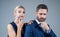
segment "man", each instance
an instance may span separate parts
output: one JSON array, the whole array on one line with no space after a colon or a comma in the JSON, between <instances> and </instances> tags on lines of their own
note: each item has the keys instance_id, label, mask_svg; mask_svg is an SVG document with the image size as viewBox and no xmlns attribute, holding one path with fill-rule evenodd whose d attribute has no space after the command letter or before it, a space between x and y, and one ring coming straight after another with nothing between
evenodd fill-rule
<instances>
[{"instance_id":1,"label":"man","mask_svg":"<svg viewBox=\"0 0 60 37\"><path fill-rule=\"evenodd\" d=\"M45 22L48 11L48 9L46 5L44 4L39 4L36 9L36 14L35 12L36 19L32 21L34 22L30 24L32 25L28 25L26 28L25 35L25 37L57 37L48 24Z\"/></svg>"}]
</instances>

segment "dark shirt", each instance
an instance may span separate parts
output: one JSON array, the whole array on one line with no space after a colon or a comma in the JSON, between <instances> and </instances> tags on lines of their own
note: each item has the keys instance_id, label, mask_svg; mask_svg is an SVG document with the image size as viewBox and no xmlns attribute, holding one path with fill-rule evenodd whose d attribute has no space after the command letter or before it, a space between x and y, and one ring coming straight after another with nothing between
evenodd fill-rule
<instances>
[{"instance_id":1,"label":"dark shirt","mask_svg":"<svg viewBox=\"0 0 60 37\"><path fill-rule=\"evenodd\" d=\"M24 37L25 30L27 23L24 23L24 24L21 31L21 37ZM11 24L17 36L17 27L15 23L13 22L9 23ZM8 35L8 37L9 37L9 36Z\"/></svg>"}]
</instances>

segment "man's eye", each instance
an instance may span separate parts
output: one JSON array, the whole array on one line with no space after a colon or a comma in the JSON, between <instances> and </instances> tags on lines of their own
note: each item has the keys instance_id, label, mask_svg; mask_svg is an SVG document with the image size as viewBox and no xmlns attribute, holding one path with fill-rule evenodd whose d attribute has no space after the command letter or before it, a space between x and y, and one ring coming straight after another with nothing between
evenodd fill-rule
<instances>
[{"instance_id":1,"label":"man's eye","mask_svg":"<svg viewBox=\"0 0 60 37\"><path fill-rule=\"evenodd\" d=\"M46 15L45 13L44 15Z\"/></svg>"}]
</instances>

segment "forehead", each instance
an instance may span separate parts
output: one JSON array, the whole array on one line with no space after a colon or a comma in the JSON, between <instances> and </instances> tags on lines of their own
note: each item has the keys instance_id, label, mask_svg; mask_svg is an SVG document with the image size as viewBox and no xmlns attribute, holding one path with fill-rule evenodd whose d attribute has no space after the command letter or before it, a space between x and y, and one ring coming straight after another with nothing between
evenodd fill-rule
<instances>
[{"instance_id":1,"label":"forehead","mask_svg":"<svg viewBox=\"0 0 60 37\"><path fill-rule=\"evenodd\" d=\"M47 13L47 10L45 9L40 9L39 8L38 13Z\"/></svg>"},{"instance_id":2,"label":"forehead","mask_svg":"<svg viewBox=\"0 0 60 37\"><path fill-rule=\"evenodd\" d=\"M24 11L24 9L22 8L18 8L17 11Z\"/></svg>"}]
</instances>

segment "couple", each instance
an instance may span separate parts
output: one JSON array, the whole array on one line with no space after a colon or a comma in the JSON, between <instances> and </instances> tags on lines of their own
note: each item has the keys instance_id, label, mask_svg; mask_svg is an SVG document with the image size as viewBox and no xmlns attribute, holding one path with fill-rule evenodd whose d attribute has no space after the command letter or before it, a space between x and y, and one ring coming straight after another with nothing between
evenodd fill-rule
<instances>
[{"instance_id":1,"label":"couple","mask_svg":"<svg viewBox=\"0 0 60 37\"><path fill-rule=\"evenodd\" d=\"M14 11L15 20L13 22L9 23L7 27L8 31L8 37L58 37L56 35L52 30L49 25L45 22L48 11L48 7L44 4L39 4L36 9L35 16L36 16L36 20L35 18L34 20L27 23L23 23L23 19L25 15L25 8L22 6L17 6Z\"/></svg>"}]
</instances>

